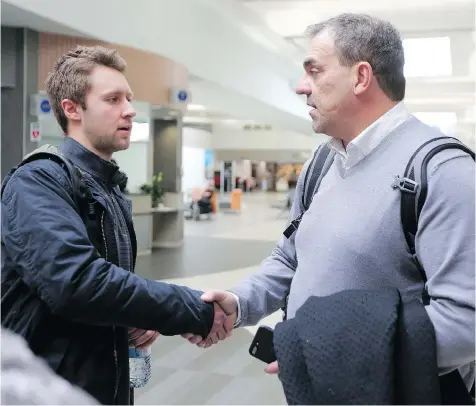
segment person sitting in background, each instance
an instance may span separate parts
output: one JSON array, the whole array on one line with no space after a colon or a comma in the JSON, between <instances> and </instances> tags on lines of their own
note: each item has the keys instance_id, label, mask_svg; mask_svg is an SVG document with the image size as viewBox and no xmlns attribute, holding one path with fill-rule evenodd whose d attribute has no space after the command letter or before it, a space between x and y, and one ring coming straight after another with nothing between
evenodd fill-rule
<instances>
[{"instance_id":1,"label":"person sitting in background","mask_svg":"<svg viewBox=\"0 0 476 406\"><path fill-rule=\"evenodd\" d=\"M206 188L204 190L196 189L195 192L195 196L193 196L192 209L193 211L193 207L196 203L199 213L200 214L207 214L213 212L212 208L211 199L214 192L214 187L212 183L208 183Z\"/></svg>"}]
</instances>

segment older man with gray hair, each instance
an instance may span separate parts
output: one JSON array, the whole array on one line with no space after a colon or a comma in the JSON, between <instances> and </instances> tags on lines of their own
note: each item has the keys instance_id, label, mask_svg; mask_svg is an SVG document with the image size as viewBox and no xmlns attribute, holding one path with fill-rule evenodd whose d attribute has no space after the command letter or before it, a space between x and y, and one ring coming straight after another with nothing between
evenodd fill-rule
<instances>
[{"instance_id":1,"label":"older man with gray hair","mask_svg":"<svg viewBox=\"0 0 476 406\"><path fill-rule=\"evenodd\" d=\"M445 150L435 155L428 163L427 196L419 217L414 243L417 251L411 252L402 231L400 207L401 191L390 186L395 175L402 173L413 154L422 144L443 136L439 131L422 123L409 112L402 101L405 95L404 52L399 33L390 23L362 14L343 14L308 28L310 42L303 64L305 73L297 88L297 93L306 97L315 132L331 136L328 145L336 156L322 180L309 208L305 210L301 200L309 162L305 165L298 181L295 200L291 212L291 221L302 215L299 227L290 238L282 237L273 253L265 259L257 273L244 280L229 291L211 291L202 296L206 300L219 302L226 312L237 314L236 326L255 325L259 320L285 306L288 297L287 314L290 319L310 296L326 296L346 290L392 287L400 291L403 299L419 298L424 285L429 298L426 310L435 330L438 361L441 375L458 368L469 388L474 381L475 327L475 166L470 154L459 149ZM266 368L268 372L279 372L275 363ZM427 275L426 284L421 277L421 266ZM211 343L202 341L198 344L205 347ZM193 336L190 341L197 342L199 337Z\"/></svg>"}]
</instances>

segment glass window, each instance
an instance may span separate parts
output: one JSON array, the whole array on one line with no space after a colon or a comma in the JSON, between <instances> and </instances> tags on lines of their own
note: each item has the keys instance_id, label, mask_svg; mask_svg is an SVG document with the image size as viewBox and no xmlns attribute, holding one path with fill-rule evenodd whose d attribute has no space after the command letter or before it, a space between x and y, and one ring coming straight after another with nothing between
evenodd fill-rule
<instances>
[{"instance_id":1,"label":"glass window","mask_svg":"<svg viewBox=\"0 0 476 406\"><path fill-rule=\"evenodd\" d=\"M412 77L427 77L452 76L452 65L450 39L449 37L437 37L435 38L411 38L403 40L403 45L405 56L405 60L404 73L407 78Z\"/></svg>"}]
</instances>

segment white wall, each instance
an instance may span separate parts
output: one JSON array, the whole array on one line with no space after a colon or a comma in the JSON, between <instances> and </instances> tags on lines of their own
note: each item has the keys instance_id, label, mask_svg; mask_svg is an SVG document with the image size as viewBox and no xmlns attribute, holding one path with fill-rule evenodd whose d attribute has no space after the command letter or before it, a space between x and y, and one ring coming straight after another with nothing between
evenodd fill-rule
<instances>
[{"instance_id":1,"label":"white wall","mask_svg":"<svg viewBox=\"0 0 476 406\"><path fill-rule=\"evenodd\" d=\"M145 142L131 142L130 147L128 150L116 152L113 156L117 163L121 171L125 173L128 177L127 190L130 193L140 193L140 186L150 181L149 170L149 162L148 158L149 154L149 141Z\"/></svg>"},{"instance_id":2,"label":"white wall","mask_svg":"<svg viewBox=\"0 0 476 406\"><path fill-rule=\"evenodd\" d=\"M198 187L200 188L206 186L205 167L205 150L200 148L188 147L184 146L182 152L182 165L183 170L182 183L182 190L185 191Z\"/></svg>"},{"instance_id":3,"label":"white wall","mask_svg":"<svg viewBox=\"0 0 476 406\"><path fill-rule=\"evenodd\" d=\"M188 127L184 127L182 131L182 140L183 146L198 148L206 149L210 149L212 146L212 137L210 132L204 130Z\"/></svg>"},{"instance_id":4,"label":"white wall","mask_svg":"<svg viewBox=\"0 0 476 406\"><path fill-rule=\"evenodd\" d=\"M307 150L312 151L319 142L321 136L316 136L312 131L311 123L309 126L309 134L302 134L294 132L275 129L268 131L243 131L242 124L228 123L224 122L219 124L214 125L212 136L212 146L214 150L230 150L234 149L239 150L275 150L298 151Z\"/></svg>"},{"instance_id":5,"label":"white wall","mask_svg":"<svg viewBox=\"0 0 476 406\"><path fill-rule=\"evenodd\" d=\"M237 177L250 178L251 176L252 168L251 161L249 160L241 160L236 163L235 174Z\"/></svg>"},{"instance_id":6,"label":"white wall","mask_svg":"<svg viewBox=\"0 0 476 406\"><path fill-rule=\"evenodd\" d=\"M202 187L206 186L207 182L206 176L205 159L206 150L211 148L211 134L204 130L187 127L184 127L182 133L182 141L183 145L182 150L182 190L186 191L193 188Z\"/></svg>"}]
</instances>

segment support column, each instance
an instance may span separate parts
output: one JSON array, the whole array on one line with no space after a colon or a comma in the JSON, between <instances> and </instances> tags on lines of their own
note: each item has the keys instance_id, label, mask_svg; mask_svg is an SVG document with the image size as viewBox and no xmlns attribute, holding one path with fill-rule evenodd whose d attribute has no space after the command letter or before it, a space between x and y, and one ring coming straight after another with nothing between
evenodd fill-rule
<instances>
[{"instance_id":1,"label":"support column","mask_svg":"<svg viewBox=\"0 0 476 406\"><path fill-rule=\"evenodd\" d=\"M152 123L153 145L153 173L163 172L163 187L165 192L164 201L164 207L160 207L153 209L153 247L179 247L183 245L184 229L183 201L182 192L182 121L181 117L177 117L171 120L167 119L154 119Z\"/></svg>"},{"instance_id":2,"label":"support column","mask_svg":"<svg viewBox=\"0 0 476 406\"><path fill-rule=\"evenodd\" d=\"M1 181L6 176L11 168L20 162L24 155L37 148L37 143L30 141L29 133L30 123L37 120L30 115L29 96L38 92L38 66L39 44L37 32L24 28L1 27L2 80L1 93Z\"/></svg>"}]
</instances>

